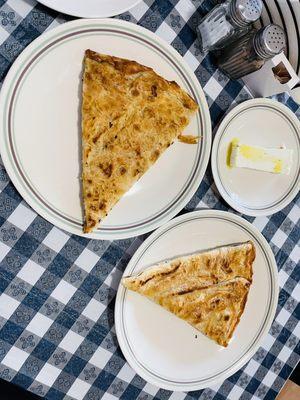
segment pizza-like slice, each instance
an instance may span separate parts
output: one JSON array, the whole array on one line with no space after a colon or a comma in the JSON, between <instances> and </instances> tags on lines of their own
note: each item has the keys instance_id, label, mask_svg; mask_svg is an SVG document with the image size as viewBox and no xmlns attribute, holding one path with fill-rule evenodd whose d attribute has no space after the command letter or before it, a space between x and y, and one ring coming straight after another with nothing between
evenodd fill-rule
<instances>
[{"instance_id":1,"label":"pizza-like slice","mask_svg":"<svg viewBox=\"0 0 300 400\"><path fill-rule=\"evenodd\" d=\"M252 282L252 265L255 258L255 248L251 241L242 244L226 246L180 258L151 267L136 276L123 278L122 282L124 286L145 296L157 303L184 320L221 345L226 347L243 312L250 286Z\"/></svg>"},{"instance_id":2,"label":"pizza-like slice","mask_svg":"<svg viewBox=\"0 0 300 400\"><path fill-rule=\"evenodd\" d=\"M123 278L123 284L128 288L150 297L154 297L158 294L173 295L179 291L194 290L209 286L215 284L237 277L242 277L252 282L252 266L255 256L255 248L253 243L250 241L241 244L225 246L181 257L149 267L145 270L136 276Z\"/></svg>"},{"instance_id":3,"label":"pizza-like slice","mask_svg":"<svg viewBox=\"0 0 300 400\"><path fill-rule=\"evenodd\" d=\"M85 52L82 94L82 172L83 198L85 218L84 225L84 232L91 232L121 198L133 185L155 162L160 156L181 134L198 108L195 101L173 81L168 81L157 74L150 68L133 61L101 54L88 50Z\"/></svg>"}]
</instances>

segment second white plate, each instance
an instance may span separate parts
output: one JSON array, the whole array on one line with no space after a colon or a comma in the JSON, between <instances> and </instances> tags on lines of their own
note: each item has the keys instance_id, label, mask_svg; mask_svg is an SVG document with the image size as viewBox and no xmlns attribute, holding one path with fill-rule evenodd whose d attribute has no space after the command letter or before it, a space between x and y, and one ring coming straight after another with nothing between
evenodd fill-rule
<instances>
[{"instance_id":1,"label":"second white plate","mask_svg":"<svg viewBox=\"0 0 300 400\"><path fill-rule=\"evenodd\" d=\"M117 295L115 310L115 320L117 337L124 356L135 371L147 381L159 387L175 391L183 391L198 390L224 380L244 365L253 355L258 348L262 339L269 329L275 314L278 297L277 268L273 254L267 242L255 227L240 217L227 212L208 210L189 213L174 219L153 233L139 248L129 263L124 273L125 276L138 273L151 264L178 256L217 246L252 240L256 248L256 257L253 268L253 279L244 313L230 343L227 348L223 348L197 331L191 326L139 294L125 289L120 284Z\"/></svg>"},{"instance_id":2,"label":"second white plate","mask_svg":"<svg viewBox=\"0 0 300 400\"><path fill-rule=\"evenodd\" d=\"M211 161L213 176L217 187L221 195L232 208L246 215L255 216L271 215L279 211L290 203L299 191L300 185L300 123L296 116L284 105L274 100L260 98L243 102L228 113L220 125L215 136L212 150ZM231 168L227 166L228 147L234 138L238 138L243 143L271 148L278 148L282 146L293 150L293 161L290 174L286 175L275 174L242 168Z\"/></svg>"},{"instance_id":3,"label":"second white plate","mask_svg":"<svg viewBox=\"0 0 300 400\"><path fill-rule=\"evenodd\" d=\"M91 18L98 18L109 17L117 15L129 10L142 0L37 0L41 3L59 12L78 17Z\"/></svg>"}]
</instances>

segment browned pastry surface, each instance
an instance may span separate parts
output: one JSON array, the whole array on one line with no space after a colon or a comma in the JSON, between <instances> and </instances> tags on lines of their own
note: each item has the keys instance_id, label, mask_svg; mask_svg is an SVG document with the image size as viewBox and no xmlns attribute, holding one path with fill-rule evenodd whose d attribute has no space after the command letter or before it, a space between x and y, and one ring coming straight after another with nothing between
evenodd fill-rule
<instances>
[{"instance_id":1,"label":"browned pastry surface","mask_svg":"<svg viewBox=\"0 0 300 400\"><path fill-rule=\"evenodd\" d=\"M150 68L133 61L96 53L87 49L85 53L82 98L82 154L83 172L82 176L84 209L85 213L84 231L89 232L96 228L99 223L119 200L132 186L155 162L183 131L199 107L192 98L174 82L168 81L157 74Z\"/></svg>"},{"instance_id":2,"label":"browned pastry surface","mask_svg":"<svg viewBox=\"0 0 300 400\"><path fill-rule=\"evenodd\" d=\"M255 248L253 243L250 241L242 244L221 247L211 250L178 258L167 262L150 267L136 276L123 278L122 282L124 286L149 298L184 320L221 345L226 347L244 310L249 289L252 282L252 265L255 258Z\"/></svg>"}]
</instances>

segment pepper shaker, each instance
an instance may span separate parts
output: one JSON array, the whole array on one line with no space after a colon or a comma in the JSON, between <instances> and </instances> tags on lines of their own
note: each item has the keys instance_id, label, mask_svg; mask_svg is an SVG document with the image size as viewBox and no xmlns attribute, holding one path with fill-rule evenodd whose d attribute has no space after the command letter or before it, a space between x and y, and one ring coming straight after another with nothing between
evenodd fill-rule
<instances>
[{"instance_id":1,"label":"pepper shaker","mask_svg":"<svg viewBox=\"0 0 300 400\"><path fill-rule=\"evenodd\" d=\"M219 53L217 61L219 68L225 72L231 79L238 79L242 77L258 70L262 67L267 60L282 52L286 46L286 40L285 33L281 27L275 24L271 24L256 31L254 30L238 40L232 45L226 47Z\"/></svg>"},{"instance_id":2,"label":"pepper shaker","mask_svg":"<svg viewBox=\"0 0 300 400\"><path fill-rule=\"evenodd\" d=\"M252 28L252 24L260 17L262 10L262 0L228 0L221 4L220 4L213 8L201 21L197 29L198 36L200 43L200 47L202 54L206 54L209 51L217 50L222 48L238 38L246 34Z\"/></svg>"}]
</instances>

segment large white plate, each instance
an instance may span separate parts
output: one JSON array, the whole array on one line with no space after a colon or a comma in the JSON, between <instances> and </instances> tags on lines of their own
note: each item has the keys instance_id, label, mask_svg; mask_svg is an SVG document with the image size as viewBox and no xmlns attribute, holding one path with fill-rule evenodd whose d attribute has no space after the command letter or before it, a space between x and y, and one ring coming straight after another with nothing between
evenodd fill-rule
<instances>
[{"instance_id":1,"label":"large white plate","mask_svg":"<svg viewBox=\"0 0 300 400\"><path fill-rule=\"evenodd\" d=\"M74 16L88 18L110 17L115 15L120 14L130 9L140 2L142 0L37 0L41 3L57 11Z\"/></svg>"},{"instance_id":2,"label":"large white plate","mask_svg":"<svg viewBox=\"0 0 300 400\"><path fill-rule=\"evenodd\" d=\"M124 275L136 274L152 264L170 258L217 246L252 240L256 248L256 257L253 268L254 272L253 281L243 315L231 341L227 348L221 347L175 316L138 294L127 290L120 284L117 295L115 310L116 333L124 356L135 371L146 380L155 385L166 389L180 391L196 390L210 386L225 379L234 373L250 359L258 348L262 339L269 329L275 313L278 297L277 269L274 257L267 242L255 227L240 217L227 212L208 210L203 210L183 215L169 222L152 234L137 251L126 268Z\"/></svg>"},{"instance_id":3,"label":"large white plate","mask_svg":"<svg viewBox=\"0 0 300 400\"><path fill-rule=\"evenodd\" d=\"M189 145L178 142L171 146L158 161L121 200L102 223L101 228L87 237L106 239L116 239L138 235L154 229L170 219L185 206L200 184L209 159L211 140L211 129L210 116L204 94L197 79L184 60L174 49L148 30L123 21L98 19L100 20L77 20L54 29L35 40L19 57L10 70L1 91L0 106L0 116L2 124L0 135L1 154L6 168L14 184L26 201L40 214L55 225L72 233L82 235L82 215L80 189L80 151L81 145L80 134L80 100L82 61L85 49L89 48L101 52L131 59L152 67L160 74L168 79L177 81L200 104L200 109L187 128L186 133L203 136L197 145Z\"/></svg>"},{"instance_id":4,"label":"large white plate","mask_svg":"<svg viewBox=\"0 0 300 400\"><path fill-rule=\"evenodd\" d=\"M219 127L214 140L211 158L212 170L216 185L221 195L231 207L244 214L252 216L260 216L274 214L289 204L299 191L300 185L300 123L296 116L284 105L276 101L268 99L254 99L245 102L234 108L224 119ZM237 138L243 143L271 148L278 148L282 146L293 150L293 162L289 176L241 168L229 168L226 164L227 154L229 145L233 138Z\"/></svg>"}]
</instances>

